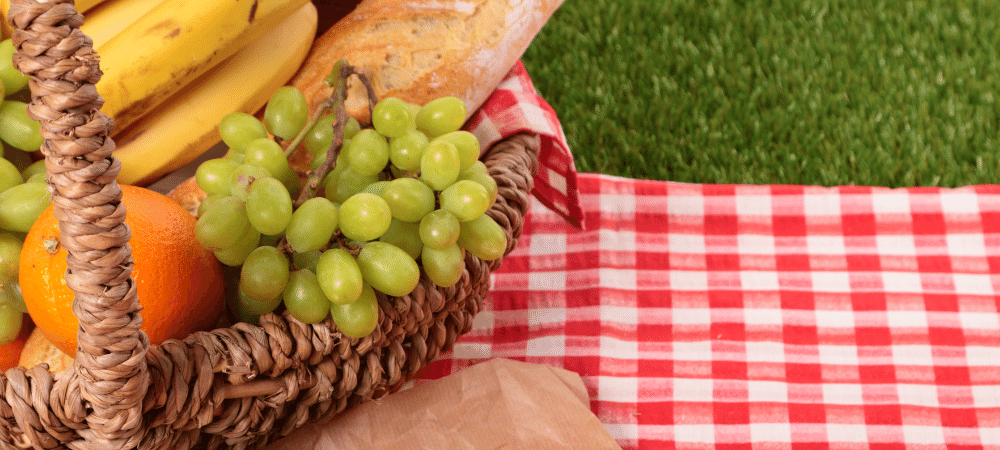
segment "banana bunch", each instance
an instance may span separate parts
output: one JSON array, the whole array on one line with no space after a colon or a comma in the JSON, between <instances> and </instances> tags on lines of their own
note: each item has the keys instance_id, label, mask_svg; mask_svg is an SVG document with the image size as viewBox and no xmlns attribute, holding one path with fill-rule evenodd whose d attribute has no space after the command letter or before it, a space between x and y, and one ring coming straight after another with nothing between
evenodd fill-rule
<instances>
[{"instance_id":1,"label":"banana bunch","mask_svg":"<svg viewBox=\"0 0 1000 450\"><path fill-rule=\"evenodd\" d=\"M83 32L93 39L93 45L99 55L103 75L96 87L105 102L101 110L115 120L112 136L118 149L113 153L122 163L119 183L145 185L187 164L219 142L218 123L227 114L238 111L253 114L265 105L271 94L291 78L304 60L315 37L318 18L316 7L308 0L76 0L77 11L84 11ZM10 0L0 0L0 8L5 23Z\"/></svg>"}]
</instances>

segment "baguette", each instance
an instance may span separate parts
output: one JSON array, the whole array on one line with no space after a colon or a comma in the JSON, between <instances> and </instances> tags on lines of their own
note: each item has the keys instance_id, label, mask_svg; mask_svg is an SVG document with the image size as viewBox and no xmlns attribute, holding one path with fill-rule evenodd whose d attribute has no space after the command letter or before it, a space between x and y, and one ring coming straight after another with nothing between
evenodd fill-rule
<instances>
[{"instance_id":1,"label":"baguette","mask_svg":"<svg viewBox=\"0 0 1000 450\"><path fill-rule=\"evenodd\" d=\"M350 12L317 38L303 65L289 83L303 91L309 101L311 110L331 94L332 89L322 83L337 60L344 59L369 78L378 98L395 97L419 105L443 96L455 96L465 101L468 117L480 107L522 55L532 40L562 2L558 0L363 0ZM361 123L370 123L367 97L363 86L355 76L348 81L347 111Z\"/></svg>"}]
</instances>

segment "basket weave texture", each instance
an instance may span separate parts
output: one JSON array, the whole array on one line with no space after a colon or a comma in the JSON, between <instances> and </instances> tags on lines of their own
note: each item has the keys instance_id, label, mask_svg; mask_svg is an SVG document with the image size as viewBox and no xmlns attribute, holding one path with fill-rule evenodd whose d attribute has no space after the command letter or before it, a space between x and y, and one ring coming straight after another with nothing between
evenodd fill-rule
<instances>
[{"instance_id":1,"label":"basket weave texture","mask_svg":"<svg viewBox=\"0 0 1000 450\"><path fill-rule=\"evenodd\" d=\"M76 293L73 310L80 322L78 352L71 369L52 374L45 365L7 370L0 378L0 448L144 449L259 448L311 421L327 420L350 406L394 392L442 352L449 350L459 336L469 331L487 293L490 274L503 260L483 261L468 254L461 282L449 288L439 288L424 277L412 294L397 298L379 294L379 325L372 334L359 340L340 334L330 318L313 325L302 324L285 313L262 316L259 326L241 323L152 346L141 330L140 300L131 277L132 259L120 188L115 180L121 163L111 156L115 146L109 135L115 124L100 109L103 102L95 88L102 74L90 39L78 29L84 20L70 0L12 0L8 19L14 28L15 66L30 77L29 115L40 122L51 197L60 226L60 244L68 250L67 285ZM488 213L508 233L508 254L518 241L538 165L539 137L523 132L494 145L481 157L500 188L497 202Z\"/></svg>"}]
</instances>

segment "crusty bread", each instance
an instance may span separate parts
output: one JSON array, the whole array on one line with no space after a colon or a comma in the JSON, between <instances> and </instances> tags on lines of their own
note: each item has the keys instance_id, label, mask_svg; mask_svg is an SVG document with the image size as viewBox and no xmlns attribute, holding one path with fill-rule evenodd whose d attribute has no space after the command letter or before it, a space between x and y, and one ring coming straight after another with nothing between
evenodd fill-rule
<instances>
[{"instance_id":1,"label":"crusty bread","mask_svg":"<svg viewBox=\"0 0 1000 450\"><path fill-rule=\"evenodd\" d=\"M338 59L344 59L368 75L379 99L392 96L420 105L441 96L456 96L464 101L470 115L483 104L563 0L363 0L353 10L317 38L303 65L290 83L303 91L313 108L333 91L322 82ZM367 98L362 84L353 78L349 83L348 112L362 123L369 122Z\"/></svg>"},{"instance_id":2,"label":"crusty bread","mask_svg":"<svg viewBox=\"0 0 1000 450\"><path fill-rule=\"evenodd\" d=\"M30 368L40 363L47 363L49 371L55 373L60 372L73 365L73 356L66 354L52 344L37 327L30 334L20 355L18 365L26 368Z\"/></svg>"},{"instance_id":3,"label":"crusty bread","mask_svg":"<svg viewBox=\"0 0 1000 450\"><path fill-rule=\"evenodd\" d=\"M197 185L196 178L192 176L179 184L167 193L167 196L175 200L183 206L188 212L197 217L197 212L201 203L208 195Z\"/></svg>"}]
</instances>

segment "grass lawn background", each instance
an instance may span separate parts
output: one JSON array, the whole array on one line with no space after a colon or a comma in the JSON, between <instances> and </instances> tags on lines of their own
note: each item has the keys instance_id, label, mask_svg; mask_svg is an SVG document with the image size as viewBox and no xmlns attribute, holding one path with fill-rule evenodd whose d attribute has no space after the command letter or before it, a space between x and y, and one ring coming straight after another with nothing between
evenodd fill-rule
<instances>
[{"instance_id":1,"label":"grass lawn background","mask_svg":"<svg viewBox=\"0 0 1000 450\"><path fill-rule=\"evenodd\" d=\"M963 0L929 1L695 0L565 0L522 57L540 93L557 111L580 171L639 178L702 183L721 183L910 186L951 186L1000 182L1000 155L998 151L1000 10L993 1Z\"/></svg>"}]
</instances>

